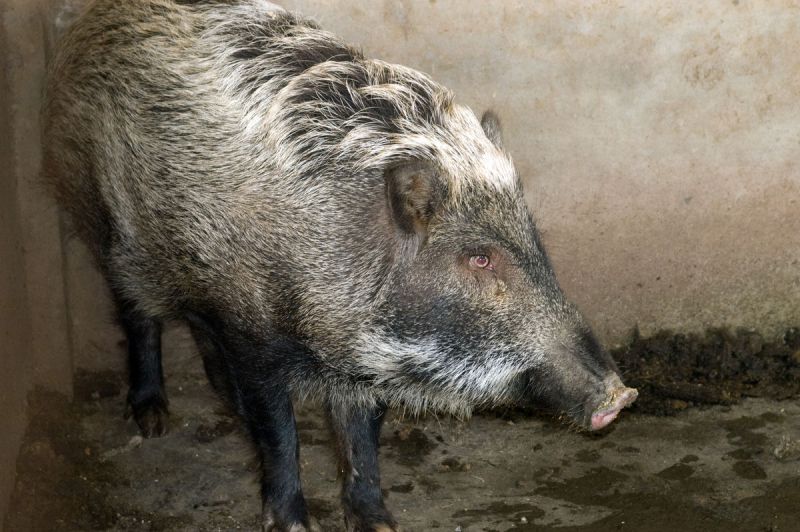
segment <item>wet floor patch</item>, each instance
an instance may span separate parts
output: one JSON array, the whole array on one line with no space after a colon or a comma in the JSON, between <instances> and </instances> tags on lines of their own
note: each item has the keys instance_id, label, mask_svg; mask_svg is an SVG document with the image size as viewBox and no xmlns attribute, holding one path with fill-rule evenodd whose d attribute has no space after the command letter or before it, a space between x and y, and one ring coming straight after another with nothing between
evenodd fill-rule
<instances>
[{"instance_id":1,"label":"wet floor patch","mask_svg":"<svg viewBox=\"0 0 800 532\"><path fill-rule=\"evenodd\" d=\"M402 427L404 428L394 430L392 437L383 441L390 450L388 456L396 460L400 465L413 466L419 463L435 449L439 445L430 436L426 435L424 431L416 427Z\"/></svg>"},{"instance_id":2,"label":"wet floor patch","mask_svg":"<svg viewBox=\"0 0 800 532\"><path fill-rule=\"evenodd\" d=\"M492 520L499 525L510 522L515 528L526 525L534 526L534 522L545 515L544 511L530 503L518 503L502 501L496 501L477 507L456 511L451 517L454 521L459 522L462 530L467 529L477 523L485 523Z\"/></svg>"}]
</instances>

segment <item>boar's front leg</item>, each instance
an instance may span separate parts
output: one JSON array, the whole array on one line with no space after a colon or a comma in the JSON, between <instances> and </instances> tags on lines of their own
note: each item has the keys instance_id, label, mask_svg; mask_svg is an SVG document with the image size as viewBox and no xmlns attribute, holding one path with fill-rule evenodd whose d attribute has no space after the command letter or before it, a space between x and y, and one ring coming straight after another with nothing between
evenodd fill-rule
<instances>
[{"instance_id":1,"label":"boar's front leg","mask_svg":"<svg viewBox=\"0 0 800 532\"><path fill-rule=\"evenodd\" d=\"M289 392L279 381L279 375L265 375L259 372L238 371L236 375L234 385L238 392L239 409L256 444L260 455L262 467L261 492L263 505L262 524L263 532L303 532L315 530L316 526L311 524L301 486L299 463L299 445L293 408Z\"/></svg>"},{"instance_id":2,"label":"boar's front leg","mask_svg":"<svg viewBox=\"0 0 800 532\"><path fill-rule=\"evenodd\" d=\"M397 530L397 523L385 506L381 492L378 458L379 433L387 408L380 406L371 408L337 404L328 404L331 425L337 439L339 454L339 467L343 480L342 494L347 530L351 532L389 532Z\"/></svg>"},{"instance_id":3,"label":"boar's front leg","mask_svg":"<svg viewBox=\"0 0 800 532\"><path fill-rule=\"evenodd\" d=\"M201 353L208 377L216 391L233 406L244 422L257 448L261 462L262 528L264 532L307 532L319 530L309 517L301 486L299 462L299 445L291 397L285 380L287 361L308 358L302 346L278 336L266 345L245 340L246 336L219 319L210 319L196 313L188 313L186 317Z\"/></svg>"}]
</instances>

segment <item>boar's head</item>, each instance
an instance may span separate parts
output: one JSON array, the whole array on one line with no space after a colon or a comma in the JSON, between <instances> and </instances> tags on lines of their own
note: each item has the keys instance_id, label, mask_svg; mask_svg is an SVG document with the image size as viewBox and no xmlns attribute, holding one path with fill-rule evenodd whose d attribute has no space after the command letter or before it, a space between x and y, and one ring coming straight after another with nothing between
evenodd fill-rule
<instances>
[{"instance_id":1,"label":"boar's head","mask_svg":"<svg viewBox=\"0 0 800 532\"><path fill-rule=\"evenodd\" d=\"M473 408L529 400L554 408L587 429L599 429L611 423L621 409L634 401L638 392L622 385L616 364L600 345L576 307L568 302L558 284L528 208L514 167L502 146L498 121L490 112L480 122L464 108L452 110L448 137L419 152L433 155L403 162L385 170L387 216L396 231L397 243L388 279L382 288L378 319L366 343L362 361L373 368L374 383L384 391L387 400L424 407L436 407L458 412Z\"/></svg>"}]
</instances>

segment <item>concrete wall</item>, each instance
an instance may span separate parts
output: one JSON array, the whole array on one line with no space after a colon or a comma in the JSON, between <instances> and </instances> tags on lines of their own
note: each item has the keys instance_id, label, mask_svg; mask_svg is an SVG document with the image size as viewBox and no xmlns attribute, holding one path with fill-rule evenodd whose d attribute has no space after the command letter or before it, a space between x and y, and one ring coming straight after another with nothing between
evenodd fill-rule
<instances>
[{"instance_id":1,"label":"concrete wall","mask_svg":"<svg viewBox=\"0 0 800 532\"><path fill-rule=\"evenodd\" d=\"M3 419L0 434L0 524L5 511L14 476L14 467L17 451L25 425L25 398L32 381L32 368L29 351L30 330L27 318L28 306L25 284L25 273L18 210L16 199L17 183L13 172L14 152L12 143L8 140L12 133L8 126L11 119L10 81L8 68L0 68L0 415ZM0 48L7 49L7 35L0 26ZM2 67L6 66L4 57Z\"/></svg>"},{"instance_id":2,"label":"concrete wall","mask_svg":"<svg viewBox=\"0 0 800 532\"><path fill-rule=\"evenodd\" d=\"M711 1L694 3L645 1L611 2L417 0L360 2L338 0L285 0L282 5L314 17L328 29L363 47L366 54L422 69L454 90L458 99L479 113L491 106L504 121L506 142L524 179L527 195L564 288L586 313L605 342L618 342L636 325L646 334L660 329L701 330L711 326L747 326L772 335L800 320L800 107L796 105L800 90L800 12L792 2ZM123 367L118 346L121 336L111 320L106 288L84 256L80 243L71 243L67 258L76 365L84 367Z\"/></svg>"},{"instance_id":3,"label":"concrete wall","mask_svg":"<svg viewBox=\"0 0 800 532\"><path fill-rule=\"evenodd\" d=\"M284 6L307 13L372 56L422 69L454 90L458 100L476 109L496 108L504 122L506 143L514 157L562 284L609 343L619 341L635 325L647 333L666 327L693 331L710 326L751 326L771 336L800 321L800 111L800 11L793 2L739 1L647 2L419 0L354 2L339 0L285 0ZM0 7L0 173L0 325L3 336L0 382L3 429L0 447L0 511L8 483L6 471L22 427L24 395L35 381L68 390L71 368L123 368L121 335L114 322L107 290L79 242L67 240L62 247L57 213L34 185L39 166L36 112L52 33L83 0L4 0ZM166 349L185 357L192 349L180 329L167 340ZM167 354L167 370L181 361Z\"/></svg>"},{"instance_id":4,"label":"concrete wall","mask_svg":"<svg viewBox=\"0 0 800 532\"><path fill-rule=\"evenodd\" d=\"M314 17L328 29L363 47L368 55L412 66L428 73L454 90L458 99L479 113L491 106L504 121L506 142L524 179L528 198L565 291L581 306L605 342L618 342L636 325L646 334L660 329L701 330L711 326L751 326L771 336L800 321L800 107L796 103L800 94L800 11L793 2L710 1L693 3L644 1L612 2L415 0L360 2L337 0L285 0L282 5ZM89 367L120 366L122 358L107 351L121 339L109 319L103 284L77 250L70 273L76 364Z\"/></svg>"},{"instance_id":5,"label":"concrete wall","mask_svg":"<svg viewBox=\"0 0 800 532\"><path fill-rule=\"evenodd\" d=\"M442 0L347 2L332 0L286 0L283 5L313 16L329 29L362 46L367 54L416 67L453 89L458 99L479 113L491 106L504 121L506 142L525 181L527 195L564 288L583 309L606 341L618 341L636 324L645 332L666 328L696 330L719 325L755 327L771 335L800 320L800 54L800 11L796 2L716 0L702 2L515 0L496 2Z\"/></svg>"},{"instance_id":6,"label":"concrete wall","mask_svg":"<svg viewBox=\"0 0 800 532\"><path fill-rule=\"evenodd\" d=\"M52 40L50 6L44 2L5 0L0 6L0 145L0 418L2 422L0 433L0 527L14 479L15 460L26 422L26 396L34 386L41 385L70 395L72 390L72 363L64 284L62 240L58 211L42 192L39 184L40 166L39 108L47 54Z\"/></svg>"}]
</instances>

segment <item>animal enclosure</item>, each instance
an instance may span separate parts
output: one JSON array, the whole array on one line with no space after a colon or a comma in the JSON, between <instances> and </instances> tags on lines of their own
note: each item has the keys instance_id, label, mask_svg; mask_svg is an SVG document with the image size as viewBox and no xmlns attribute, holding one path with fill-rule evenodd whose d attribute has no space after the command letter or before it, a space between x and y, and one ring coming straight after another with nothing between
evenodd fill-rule
<instances>
[{"instance_id":1,"label":"animal enclosure","mask_svg":"<svg viewBox=\"0 0 800 532\"><path fill-rule=\"evenodd\" d=\"M618 530L790 529L797 520L800 356L800 173L800 115L796 105L800 67L794 48L800 16L789 3L718 1L690 7L664 2L566 3L415 1L370 3L300 0L283 2L372 56L427 72L479 115L492 108L503 123L503 141L515 164L560 285L617 360L626 384L639 388L640 400L603 435L584 434L528 408L480 411L470 422L432 415L416 419L397 410L388 417L381 440L382 488L385 501L405 530ZM3 331L0 460L0 508L7 530L254 529L260 512L256 458L236 420L206 385L197 351L185 328L171 324L164 339L165 367L172 418L167 436L141 441L134 420L125 420L125 345L108 289L85 249L40 185L42 143L38 126L44 80L59 37L85 3L79 0L8 0L0 11L0 168L0 325ZM308 403L298 408L302 473L309 509L326 531L342 528L333 440L320 411Z\"/></svg>"}]
</instances>

